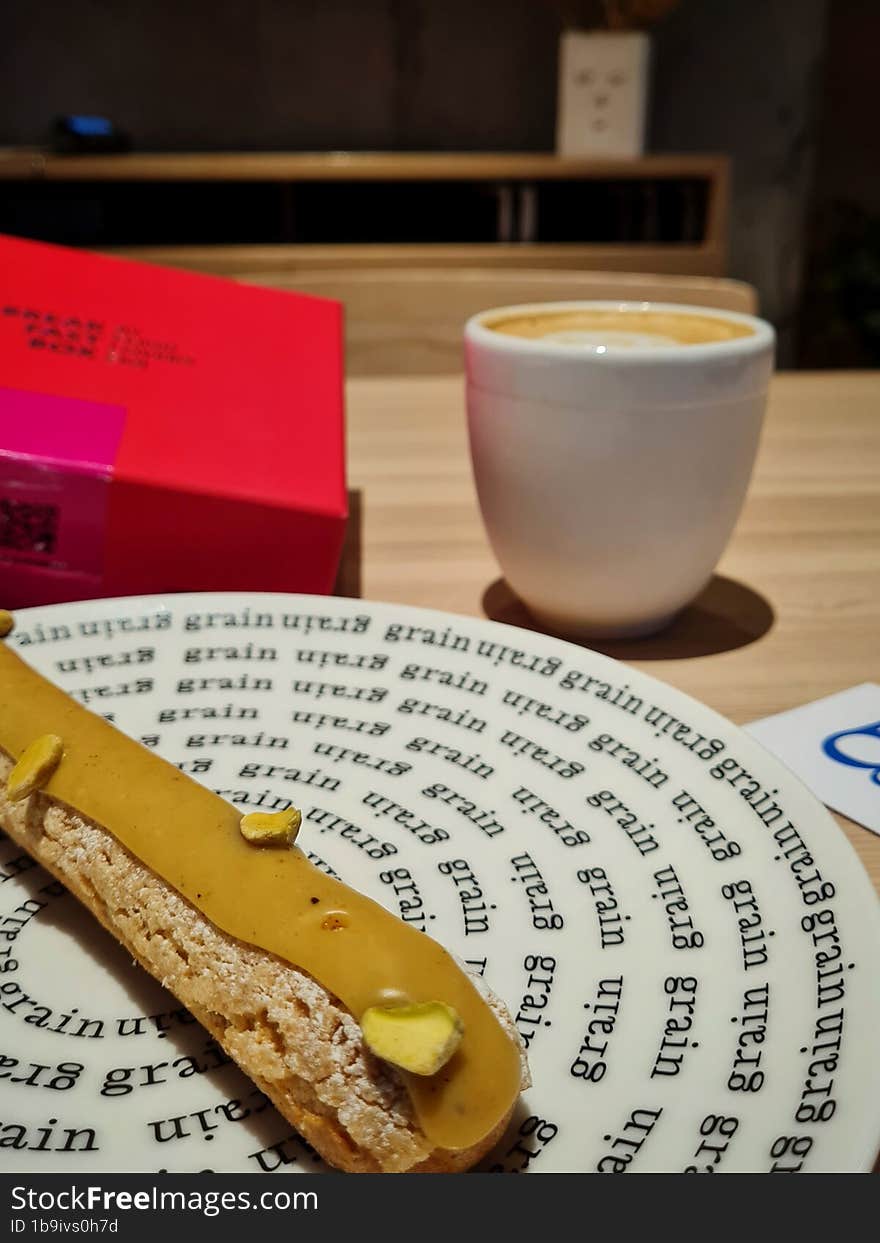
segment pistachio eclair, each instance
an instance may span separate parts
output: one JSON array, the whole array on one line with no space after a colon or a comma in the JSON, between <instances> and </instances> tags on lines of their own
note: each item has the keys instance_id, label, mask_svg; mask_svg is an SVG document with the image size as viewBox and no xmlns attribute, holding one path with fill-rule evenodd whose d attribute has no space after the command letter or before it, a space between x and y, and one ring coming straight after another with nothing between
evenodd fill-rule
<instances>
[{"instance_id":1,"label":"pistachio eclair","mask_svg":"<svg viewBox=\"0 0 880 1243\"><path fill-rule=\"evenodd\" d=\"M498 1139L529 1076L521 1043L504 1006L432 939L313 865L293 841L300 822L294 811L279 817L245 817L228 803L79 705L0 643L0 826L77 896L143 966L174 993L312 1146L331 1164L349 1172L460 1171L471 1167Z\"/></svg>"}]
</instances>

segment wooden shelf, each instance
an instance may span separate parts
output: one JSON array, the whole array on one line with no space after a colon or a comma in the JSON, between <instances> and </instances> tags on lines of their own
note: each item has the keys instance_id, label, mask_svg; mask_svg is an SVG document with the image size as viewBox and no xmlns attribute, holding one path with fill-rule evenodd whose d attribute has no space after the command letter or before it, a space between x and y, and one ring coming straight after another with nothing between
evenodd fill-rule
<instances>
[{"instance_id":1,"label":"wooden shelf","mask_svg":"<svg viewBox=\"0 0 880 1243\"><path fill-rule=\"evenodd\" d=\"M42 149L0 149L0 231L106 249L156 246L169 253L204 246L231 248L247 251L250 271L264 262L277 268L281 249L296 267L463 264L497 267L534 266L715 276L726 272L728 161L723 155L650 155L634 160L563 158L550 153L219 152L58 155Z\"/></svg>"},{"instance_id":2,"label":"wooden shelf","mask_svg":"<svg viewBox=\"0 0 880 1243\"><path fill-rule=\"evenodd\" d=\"M341 152L313 153L251 152L135 153L115 155L59 155L37 148L0 150L0 180L99 181L257 181L280 182L315 181L464 181L600 179L643 179L724 178L727 170L727 158L719 155L649 155L636 160L565 158L548 153L357 153Z\"/></svg>"}]
</instances>

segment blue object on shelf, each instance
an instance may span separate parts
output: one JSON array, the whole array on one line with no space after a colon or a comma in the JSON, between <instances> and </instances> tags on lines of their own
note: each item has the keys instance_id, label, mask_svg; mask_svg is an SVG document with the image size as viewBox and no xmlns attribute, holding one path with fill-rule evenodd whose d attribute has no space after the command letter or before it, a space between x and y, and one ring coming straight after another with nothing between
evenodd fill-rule
<instances>
[{"instance_id":1,"label":"blue object on shelf","mask_svg":"<svg viewBox=\"0 0 880 1243\"><path fill-rule=\"evenodd\" d=\"M66 154L114 153L130 151L132 143L129 136L115 127L111 120L101 116L78 114L72 114L57 118L54 125L52 147L55 152Z\"/></svg>"}]
</instances>

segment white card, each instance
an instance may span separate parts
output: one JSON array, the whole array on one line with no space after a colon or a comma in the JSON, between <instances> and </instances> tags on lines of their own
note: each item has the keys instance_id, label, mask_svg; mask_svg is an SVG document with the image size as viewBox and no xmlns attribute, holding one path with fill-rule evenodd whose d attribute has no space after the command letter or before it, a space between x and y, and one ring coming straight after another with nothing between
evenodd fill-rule
<instances>
[{"instance_id":1,"label":"white card","mask_svg":"<svg viewBox=\"0 0 880 1243\"><path fill-rule=\"evenodd\" d=\"M880 685L865 683L803 706L752 723L743 727L799 776L818 798L829 806L880 835Z\"/></svg>"}]
</instances>

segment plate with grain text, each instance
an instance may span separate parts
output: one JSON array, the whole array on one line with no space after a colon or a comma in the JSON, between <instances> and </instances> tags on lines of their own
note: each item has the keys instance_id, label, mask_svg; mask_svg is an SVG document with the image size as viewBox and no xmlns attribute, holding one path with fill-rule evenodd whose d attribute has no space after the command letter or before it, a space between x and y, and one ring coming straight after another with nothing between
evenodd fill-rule
<instances>
[{"instance_id":1,"label":"plate with grain text","mask_svg":"<svg viewBox=\"0 0 880 1243\"><path fill-rule=\"evenodd\" d=\"M496 623L403 606L324 597L221 593L127 598L21 610L7 643L66 692L246 811L301 807L304 822L296 843L326 872L338 875L456 953L506 1001L528 1050L533 1079L503 1140L480 1168L500 1172L812 1172L869 1170L880 1145L880 910L873 888L845 837L813 796L757 743L720 716L663 683L589 650ZM0 834L0 1168L10 1172L315 1172L326 1168L178 1002L140 969L63 888Z\"/></svg>"}]
</instances>

